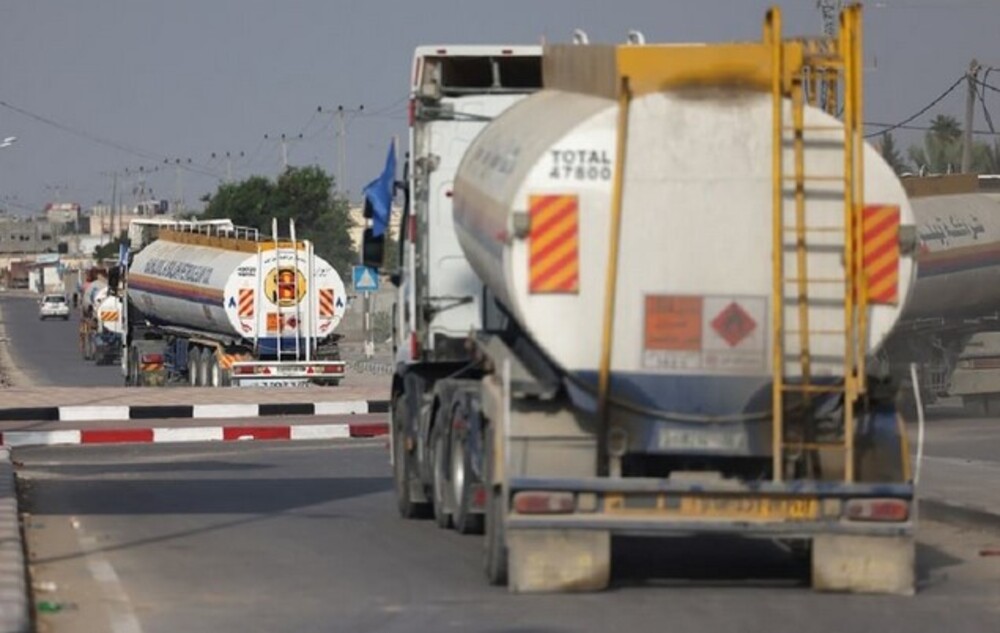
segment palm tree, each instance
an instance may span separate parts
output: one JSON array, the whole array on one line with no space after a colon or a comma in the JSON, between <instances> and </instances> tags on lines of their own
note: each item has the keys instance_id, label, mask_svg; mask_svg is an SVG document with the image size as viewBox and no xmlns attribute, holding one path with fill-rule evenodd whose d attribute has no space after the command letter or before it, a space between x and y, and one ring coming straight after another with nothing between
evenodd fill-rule
<instances>
[{"instance_id":1,"label":"palm tree","mask_svg":"<svg viewBox=\"0 0 1000 633\"><path fill-rule=\"evenodd\" d=\"M961 164L962 142L962 129L957 119L949 115L938 114L932 119L930 128L925 134L923 146L914 145L909 148L907 154L918 170L930 173L951 173Z\"/></svg>"}]
</instances>

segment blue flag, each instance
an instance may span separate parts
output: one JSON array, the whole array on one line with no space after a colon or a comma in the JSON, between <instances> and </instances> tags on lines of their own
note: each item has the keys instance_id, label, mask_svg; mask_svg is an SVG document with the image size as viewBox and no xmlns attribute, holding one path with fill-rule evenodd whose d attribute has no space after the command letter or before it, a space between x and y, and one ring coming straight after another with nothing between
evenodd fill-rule
<instances>
[{"instance_id":1,"label":"blue flag","mask_svg":"<svg viewBox=\"0 0 1000 633\"><path fill-rule=\"evenodd\" d=\"M119 245L119 250L118 265L123 267L127 266L129 254L129 248L123 241Z\"/></svg>"},{"instance_id":2,"label":"blue flag","mask_svg":"<svg viewBox=\"0 0 1000 633\"><path fill-rule=\"evenodd\" d=\"M372 236L377 237L383 235L388 227L393 196L396 165L394 144L390 143L389 149L384 169L378 178L370 182L363 190L366 203L372 209Z\"/></svg>"}]
</instances>

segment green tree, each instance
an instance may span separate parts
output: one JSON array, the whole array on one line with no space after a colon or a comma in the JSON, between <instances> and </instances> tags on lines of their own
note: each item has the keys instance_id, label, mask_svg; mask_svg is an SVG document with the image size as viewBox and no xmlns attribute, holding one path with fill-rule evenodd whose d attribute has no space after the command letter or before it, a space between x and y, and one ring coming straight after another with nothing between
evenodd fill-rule
<instances>
[{"instance_id":1,"label":"green tree","mask_svg":"<svg viewBox=\"0 0 1000 633\"><path fill-rule=\"evenodd\" d=\"M882 156L885 160L892 168L896 174L902 174L911 170L904 160L894 139L891 133L887 132L882 135L879 145L879 150Z\"/></svg>"},{"instance_id":2,"label":"green tree","mask_svg":"<svg viewBox=\"0 0 1000 633\"><path fill-rule=\"evenodd\" d=\"M113 259L117 260L119 256L120 245L125 237L121 237L117 237L105 244L95 247L93 254L93 259L99 264L104 260L109 259Z\"/></svg>"},{"instance_id":3,"label":"green tree","mask_svg":"<svg viewBox=\"0 0 1000 633\"><path fill-rule=\"evenodd\" d=\"M948 173L960 171L961 167L963 144L963 131L957 119L951 116L938 114L932 120L930 128L925 134L923 146L913 145L908 150L908 156L918 170L923 170L928 173ZM1000 141L994 141L992 146L985 142L974 141L972 147L972 155L971 172L976 173L1000 173Z\"/></svg>"},{"instance_id":4,"label":"green tree","mask_svg":"<svg viewBox=\"0 0 1000 633\"><path fill-rule=\"evenodd\" d=\"M350 239L349 230L354 225L349 217L347 201L333 195L333 179L317 166L290 167L275 180L256 175L241 182L222 184L216 193L207 197L205 210L201 217L205 219L230 219L237 225L257 228L263 234L271 235L273 218L278 220L278 227L283 237L287 237L288 221L294 218L298 237L308 239L314 243L317 254L327 260L344 278L359 258Z\"/></svg>"}]
</instances>

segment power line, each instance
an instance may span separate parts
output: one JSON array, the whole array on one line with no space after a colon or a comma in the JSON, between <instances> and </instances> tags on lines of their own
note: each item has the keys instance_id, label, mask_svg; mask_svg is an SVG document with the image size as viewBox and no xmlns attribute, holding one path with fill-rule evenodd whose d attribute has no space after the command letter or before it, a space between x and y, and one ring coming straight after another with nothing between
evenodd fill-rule
<instances>
[{"instance_id":1,"label":"power line","mask_svg":"<svg viewBox=\"0 0 1000 633\"><path fill-rule=\"evenodd\" d=\"M924 125L906 125L892 124L877 122L865 122L863 126L870 127L874 127L885 128L867 135L866 138L870 138L875 136L879 136L890 131L895 129L911 130L918 131L930 131L934 129L933 127ZM1000 136L1000 132L985 130L973 130L973 135L996 136Z\"/></svg>"},{"instance_id":2,"label":"power line","mask_svg":"<svg viewBox=\"0 0 1000 633\"><path fill-rule=\"evenodd\" d=\"M967 77L964 73L947 89L927 105L914 114L900 122L889 126L885 129L866 135L867 139L900 128L916 119L928 111L940 102L957 88L962 82L967 81Z\"/></svg>"},{"instance_id":3,"label":"power line","mask_svg":"<svg viewBox=\"0 0 1000 633\"><path fill-rule=\"evenodd\" d=\"M164 155L160 155L137 148L128 146L93 134L84 130L78 129L16 106L0 99L0 106L44 124L65 132L108 147L149 160L163 161L167 159ZM184 165L182 169L217 179L221 179L219 175L210 171L206 168L194 165Z\"/></svg>"}]
</instances>

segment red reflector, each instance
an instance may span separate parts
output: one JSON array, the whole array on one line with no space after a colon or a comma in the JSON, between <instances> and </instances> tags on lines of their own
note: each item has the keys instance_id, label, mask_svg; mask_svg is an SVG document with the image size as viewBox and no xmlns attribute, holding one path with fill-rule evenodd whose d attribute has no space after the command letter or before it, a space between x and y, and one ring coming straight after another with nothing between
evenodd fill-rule
<instances>
[{"instance_id":1,"label":"red reflector","mask_svg":"<svg viewBox=\"0 0 1000 633\"><path fill-rule=\"evenodd\" d=\"M233 368L234 373L240 375L250 375L254 373L254 366L239 366Z\"/></svg>"},{"instance_id":2,"label":"red reflector","mask_svg":"<svg viewBox=\"0 0 1000 633\"><path fill-rule=\"evenodd\" d=\"M446 197L450 198L453 196L453 192L450 190L449 190L445 192Z\"/></svg>"},{"instance_id":3,"label":"red reflector","mask_svg":"<svg viewBox=\"0 0 1000 633\"><path fill-rule=\"evenodd\" d=\"M164 362L164 358L162 354L156 353L149 353L140 355L140 362L143 364L159 364Z\"/></svg>"},{"instance_id":4,"label":"red reflector","mask_svg":"<svg viewBox=\"0 0 1000 633\"><path fill-rule=\"evenodd\" d=\"M513 54L513 50L511 49L503 49L501 52L501 54L505 55L509 55Z\"/></svg>"},{"instance_id":5,"label":"red reflector","mask_svg":"<svg viewBox=\"0 0 1000 633\"><path fill-rule=\"evenodd\" d=\"M909 515L909 504L906 500L881 498L872 499L853 499L848 501L846 505L846 516L849 520L860 521L878 521L897 522L907 520Z\"/></svg>"},{"instance_id":6,"label":"red reflector","mask_svg":"<svg viewBox=\"0 0 1000 633\"><path fill-rule=\"evenodd\" d=\"M323 373L332 374L337 374L342 373L342 367L335 365L327 365L322 367Z\"/></svg>"},{"instance_id":7,"label":"red reflector","mask_svg":"<svg viewBox=\"0 0 1000 633\"><path fill-rule=\"evenodd\" d=\"M407 225L407 241L411 243L415 243L416 229L416 217L411 213L409 214Z\"/></svg>"},{"instance_id":8,"label":"red reflector","mask_svg":"<svg viewBox=\"0 0 1000 633\"><path fill-rule=\"evenodd\" d=\"M447 49L442 48L436 50L436 53L440 55L444 55L447 54Z\"/></svg>"},{"instance_id":9,"label":"red reflector","mask_svg":"<svg viewBox=\"0 0 1000 633\"><path fill-rule=\"evenodd\" d=\"M410 356L411 360L418 359L421 351L420 346L419 340L415 332L411 332L410 339Z\"/></svg>"},{"instance_id":10,"label":"red reflector","mask_svg":"<svg viewBox=\"0 0 1000 633\"><path fill-rule=\"evenodd\" d=\"M416 101L413 99L409 100L408 113L409 126L411 127L414 125L416 112Z\"/></svg>"},{"instance_id":11,"label":"red reflector","mask_svg":"<svg viewBox=\"0 0 1000 633\"><path fill-rule=\"evenodd\" d=\"M575 510L574 495L568 492L529 491L516 493L513 498L513 507L516 512L523 514L562 514L571 513Z\"/></svg>"}]
</instances>

